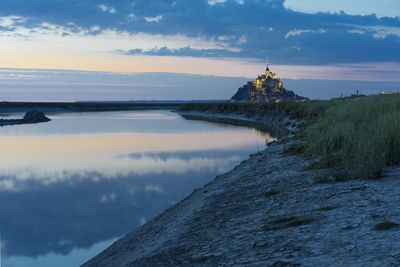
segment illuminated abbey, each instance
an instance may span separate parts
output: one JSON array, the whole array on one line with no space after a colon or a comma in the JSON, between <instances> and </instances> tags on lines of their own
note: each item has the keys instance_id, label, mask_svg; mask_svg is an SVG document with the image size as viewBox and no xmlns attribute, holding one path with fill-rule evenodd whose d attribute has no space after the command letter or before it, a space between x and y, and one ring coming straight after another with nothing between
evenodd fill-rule
<instances>
[{"instance_id":1,"label":"illuminated abbey","mask_svg":"<svg viewBox=\"0 0 400 267\"><path fill-rule=\"evenodd\" d=\"M254 80L249 82L245 85L239 88L237 93L231 98L231 101L236 102L275 102L286 99L302 100L306 99L297 95L293 92L285 89L282 82L277 74L271 71L268 65L267 66L264 74L260 75Z\"/></svg>"}]
</instances>

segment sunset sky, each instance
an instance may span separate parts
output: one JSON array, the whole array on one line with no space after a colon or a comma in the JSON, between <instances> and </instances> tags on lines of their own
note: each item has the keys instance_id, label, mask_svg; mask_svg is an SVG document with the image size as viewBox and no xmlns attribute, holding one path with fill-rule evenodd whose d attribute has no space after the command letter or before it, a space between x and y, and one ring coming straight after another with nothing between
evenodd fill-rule
<instances>
[{"instance_id":1,"label":"sunset sky","mask_svg":"<svg viewBox=\"0 0 400 267\"><path fill-rule=\"evenodd\" d=\"M181 0L118 0L0 0L0 68L30 68L86 70L125 72L169 72L253 77L268 61L283 77L296 78L400 81L400 0L335 0L197 0L193 1Z\"/></svg>"}]
</instances>

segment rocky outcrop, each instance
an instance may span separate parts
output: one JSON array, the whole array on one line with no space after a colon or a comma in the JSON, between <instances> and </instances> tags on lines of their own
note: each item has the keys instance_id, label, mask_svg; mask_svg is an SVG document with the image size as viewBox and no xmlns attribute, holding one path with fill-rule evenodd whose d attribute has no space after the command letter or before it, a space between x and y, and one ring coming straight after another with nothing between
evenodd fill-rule
<instances>
[{"instance_id":1,"label":"rocky outcrop","mask_svg":"<svg viewBox=\"0 0 400 267\"><path fill-rule=\"evenodd\" d=\"M270 71L268 65L264 74L258 76L254 81L250 81L245 85L239 88L237 92L231 99L232 102L255 102L259 103L270 102L275 102L285 100L306 100L307 98L296 95L293 91L288 90L284 88L283 83L280 79L277 74L271 71Z\"/></svg>"},{"instance_id":2,"label":"rocky outcrop","mask_svg":"<svg viewBox=\"0 0 400 267\"><path fill-rule=\"evenodd\" d=\"M31 124L47 122L51 120L47 117L46 117L44 113L37 111L28 111L24 116L22 119L0 119L0 126L18 125L23 124Z\"/></svg>"},{"instance_id":3,"label":"rocky outcrop","mask_svg":"<svg viewBox=\"0 0 400 267\"><path fill-rule=\"evenodd\" d=\"M25 115L22 120L23 121L26 123L38 123L47 122L51 120L47 117L46 117L44 113L37 111L28 111Z\"/></svg>"}]
</instances>

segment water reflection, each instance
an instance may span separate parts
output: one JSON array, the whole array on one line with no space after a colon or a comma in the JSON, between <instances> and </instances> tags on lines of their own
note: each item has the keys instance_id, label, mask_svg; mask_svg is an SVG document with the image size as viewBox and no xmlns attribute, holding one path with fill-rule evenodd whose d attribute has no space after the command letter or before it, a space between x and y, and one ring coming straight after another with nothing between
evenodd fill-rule
<instances>
[{"instance_id":1,"label":"water reflection","mask_svg":"<svg viewBox=\"0 0 400 267\"><path fill-rule=\"evenodd\" d=\"M0 129L0 224L3 234L4 250L6 257L4 266L50 266L51 259L56 259L67 266L73 266L90 258L110 244L112 240L125 234L184 197L197 187L201 186L218 174L226 171L264 145L267 137L259 134L251 128L230 127L200 122L186 121L171 112L113 112L103 113L53 115L51 123L4 128Z\"/></svg>"}]
</instances>

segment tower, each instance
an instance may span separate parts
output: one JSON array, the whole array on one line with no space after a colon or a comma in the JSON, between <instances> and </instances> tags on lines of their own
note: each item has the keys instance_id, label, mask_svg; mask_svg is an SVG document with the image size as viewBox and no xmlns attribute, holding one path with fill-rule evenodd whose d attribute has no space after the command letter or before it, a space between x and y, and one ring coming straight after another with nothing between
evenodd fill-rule
<instances>
[{"instance_id":1,"label":"tower","mask_svg":"<svg viewBox=\"0 0 400 267\"><path fill-rule=\"evenodd\" d=\"M267 78L269 77L274 79L278 78L276 74L271 71L269 67L269 65L268 63L265 71L265 77Z\"/></svg>"}]
</instances>

